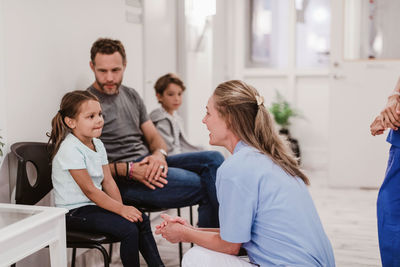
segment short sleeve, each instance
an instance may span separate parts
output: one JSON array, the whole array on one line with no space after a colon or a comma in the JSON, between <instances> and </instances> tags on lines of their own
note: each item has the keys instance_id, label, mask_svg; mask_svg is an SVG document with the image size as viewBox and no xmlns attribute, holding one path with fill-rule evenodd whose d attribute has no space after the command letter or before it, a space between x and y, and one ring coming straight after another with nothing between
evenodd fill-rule
<instances>
[{"instance_id":1,"label":"short sleeve","mask_svg":"<svg viewBox=\"0 0 400 267\"><path fill-rule=\"evenodd\" d=\"M101 162L102 165L107 165L109 163L107 157L107 153L105 148L104 145L100 139L95 138L94 140L97 152L100 154Z\"/></svg>"},{"instance_id":2,"label":"short sleeve","mask_svg":"<svg viewBox=\"0 0 400 267\"><path fill-rule=\"evenodd\" d=\"M137 99L137 102L140 116L139 117L140 121L139 122L141 126L144 122L150 120L150 118L147 112L147 110L143 101L139 94L136 95Z\"/></svg>"},{"instance_id":3,"label":"short sleeve","mask_svg":"<svg viewBox=\"0 0 400 267\"><path fill-rule=\"evenodd\" d=\"M223 240L234 243L244 243L251 240L251 231L257 204L257 193L247 191L244 187L234 183L234 177L230 177L230 179L220 179L217 190L218 198L220 205L219 210L220 230L220 234Z\"/></svg>"},{"instance_id":4,"label":"short sleeve","mask_svg":"<svg viewBox=\"0 0 400 267\"><path fill-rule=\"evenodd\" d=\"M56 155L56 159L58 162L62 170L79 169L86 169L85 158L84 154L81 152L77 146L70 145L64 145L63 147L62 145Z\"/></svg>"},{"instance_id":5,"label":"short sleeve","mask_svg":"<svg viewBox=\"0 0 400 267\"><path fill-rule=\"evenodd\" d=\"M155 124L155 125L158 131L164 140L166 144L168 149L168 153L171 154L173 147L174 140L171 123L166 119L164 119L159 121Z\"/></svg>"}]
</instances>

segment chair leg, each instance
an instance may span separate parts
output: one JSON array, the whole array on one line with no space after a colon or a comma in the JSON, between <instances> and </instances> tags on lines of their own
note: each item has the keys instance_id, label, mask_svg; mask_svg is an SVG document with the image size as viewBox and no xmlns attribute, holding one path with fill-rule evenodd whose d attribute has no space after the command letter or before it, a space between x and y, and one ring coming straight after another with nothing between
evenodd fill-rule
<instances>
[{"instance_id":1,"label":"chair leg","mask_svg":"<svg viewBox=\"0 0 400 267\"><path fill-rule=\"evenodd\" d=\"M109 249L109 254L108 252L109 258L109 263L111 263L112 259L112 253L113 243L111 243Z\"/></svg>"},{"instance_id":2,"label":"chair leg","mask_svg":"<svg viewBox=\"0 0 400 267\"><path fill-rule=\"evenodd\" d=\"M73 248L72 252L71 267L75 267L76 252L76 248Z\"/></svg>"},{"instance_id":3,"label":"chair leg","mask_svg":"<svg viewBox=\"0 0 400 267\"><path fill-rule=\"evenodd\" d=\"M99 245L94 245L93 248L95 248L99 250L101 250L99 251L103 254L104 262L104 267L109 267L109 265L110 261L109 256L106 250L103 246Z\"/></svg>"},{"instance_id":4,"label":"chair leg","mask_svg":"<svg viewBox=\"0 0 400 267\"><path fill-rule=\"evenodd\" d=\"M189 206L190 216L190 223L193 227L193 213L192 206ZM193 243L191 243L191 247L193 247Z\"/></svg>"},{"instance_id":5,"label":"chair leg","mask_svg":"<svg viewBox=\"0 0 400 267\"><path fill-rule=\"evenodd\" d=\"M183 254L182 249L183 251L182 246L182 242L179 242L179 263L181 267L182 258ZM177 208L177 214L180 218L181 215L181 211L180 208Z\"/></svg>"},{"instance_id":6,"label":"chair leg","mask_svg":"<svg viewBox=\"0 0 400 267\"><path fill-rule=\"evenodd\" d=\"M182 247L182 242L179 242L179 258L180 262L179 260L180 263L179 263L181 267L182 259L183 256L182 253L183 255L182 250L183 250Z\"/></svg>"},{"instance_id":7,"label":"chair leg","mask_svg":"<svg viewBox=\"0 0 400 267\"><path fill-rule=\"evenodd\" d=\"M75 243L71 243L70 242L69 247L73 249L71 267L75 267L76 249L76 248L80 248L97 249L102 253L104 261L104 267L109 267L110 263L110 258L107 252L107 251L101 244L97 243L87 243L83 244Z\"/></svg>"}]
</instances>

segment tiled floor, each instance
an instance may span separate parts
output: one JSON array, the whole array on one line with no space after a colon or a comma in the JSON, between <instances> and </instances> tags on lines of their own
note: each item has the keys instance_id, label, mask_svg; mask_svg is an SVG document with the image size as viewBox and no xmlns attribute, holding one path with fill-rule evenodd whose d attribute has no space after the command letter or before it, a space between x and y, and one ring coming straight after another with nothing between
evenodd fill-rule
<instances>
[{"instance_id":1,"label":"tiled floor","mask_svg":"<svg viewBox=\"0 0 400 267\"><path fill-rule=\"evenodd\" d=\"M377 190L341 189L329 189L325 188L311 187L310 190L326 232L330 239L334 250L337 267L358 267L381 266L379 252L376 219L376 206Z\"/></svg>"},{"instance_id":2,"label":"tiled floor","mask_svg":"<svg viewBox=\"0 0 400 267\"><path fill-rule=\"evenodd\" d=\"M376 220L376 204L377 190L339 189L327 188L323 186L313 185L310 190L322 222L334 248L336 263L338 267L358 267L380 266L380 261L377 237ZM178 253L178 246L170 244L158 236L156 238L161 255L166 266L170 267L179 266ZM118 260L119 256L117 250L113 255L113 262L112 267L122 266ZM100 259L95 261L101 264L94 264L93 259L88 262L87 260L83 266L102 266ZM153 224L158 223L153 218ZM188 244L185 249L189 248Z\"/></svg>"}]
</instances>

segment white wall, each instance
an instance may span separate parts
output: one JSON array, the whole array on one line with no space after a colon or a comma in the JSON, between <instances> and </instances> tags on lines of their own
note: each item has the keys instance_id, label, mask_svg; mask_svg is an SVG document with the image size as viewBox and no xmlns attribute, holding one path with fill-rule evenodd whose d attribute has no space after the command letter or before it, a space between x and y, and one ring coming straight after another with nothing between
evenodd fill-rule
<instances>
[{"instance_id":1,"label":"white wall","mask_svg":"<svg viewBox=\"0 0 400 267\"><path fill-rule=\"evenodd\" d=\"M5 16L3 22L5 26L4 40L5 88L8 93L6 109L9 115L7 128L9 144L26 139L46 141L45 132L50 129L50 119L58 109L60 98L65 92L75 89L85 89L93 80L93 76L88 66L89 62L89 53L91 45L98 37L105 36L121 39L126 46L129 63L125 75L125 83L138 88L142 88L141 55L141 25L125 23L125 13L127 8L122 0L81 1L77 0L39 1L19 0L15 1L5 0L4 5Z\"/></svg>"},{"instance_id":2,"label":"white wall","mask_svg":"<svg viewBox=\"0 0 400 267\"><path fill-rule=\"evenodd\" d=\"M124 44L127 51L128 65L125 74L124 83L138 89L140 94L143 87L142 57L142 24L126 23L126 12L136 12L141 10L125 5L125 1L119 0L90 0L85 1L71 0L48 1L44 0L33 1L25 0L2 0L3 14L1 25L3 29L2 49L5 59L1 61L4 72L4 81L1 87L1 99L5 101L6 118L1 121L6 125L7 145L20 141L47 141L46 132L50 131L50 121L58 109L61 97L68 91L78 89L86 89L93 81L93 75L89 67L90 56L89 52L92 44L98 37L110 37L120 39ZM1 181L7 179L3 176Z\"/></svg>"},{"instance_id":3,"label":"white wall","mask_svg":"<svg viewBox=\"0 0 400 267\"><path fill-rule=\"evenodd\" d=\"M170 72L177 73L177 5L176 0L144 0L144 43L146 44L144 47L144 63L143 67L144 71L144 90L143 94L146 106L149 113L154 109L159 107L159 105L155 95L154 85L158 78Z\"/></svg>"}]
</instances>

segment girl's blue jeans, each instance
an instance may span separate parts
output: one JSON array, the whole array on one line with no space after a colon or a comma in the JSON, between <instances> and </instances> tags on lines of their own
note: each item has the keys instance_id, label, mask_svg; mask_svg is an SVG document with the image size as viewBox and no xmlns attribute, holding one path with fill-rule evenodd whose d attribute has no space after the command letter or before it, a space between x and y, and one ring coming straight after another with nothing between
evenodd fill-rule
<instances>
[{"instance_id":1,"label":"girl's blue jeans","mask_svg":"<svg viewBox=\"0 0 400 267\"><path fill-rule=\"evenodd\" d=\"M70 210L66 215L66 224L67 230L73 230L109 234L121 240L120 255L123 266L135 266L139 267L139 250L149 266L155 267L164 266L160 257L151 229L149 219L144 213L142 214L143 222L133 223L119 215L104 209L96 205L89 205Z\"/></svg>"}]
</instances>

